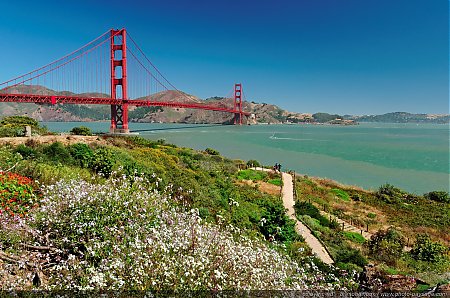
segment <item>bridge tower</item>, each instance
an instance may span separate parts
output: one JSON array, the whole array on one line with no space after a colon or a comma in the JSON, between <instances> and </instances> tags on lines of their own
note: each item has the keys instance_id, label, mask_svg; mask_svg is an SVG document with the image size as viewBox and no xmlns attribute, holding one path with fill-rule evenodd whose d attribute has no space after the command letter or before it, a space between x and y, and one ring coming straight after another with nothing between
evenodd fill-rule
<instances>
[{"instance_id":1,"label":"bridge tower","mask_svg":"<svg viewBox=\"0 0 450 298\"><path fill-rule=\"evenodd\" d=\"M127 94L127 60L126 56L127 51L126 42L126 30L122 29L116 30L112 29L111 32L110 42L111 48L111 97L113 100L118 99L128 99ZM128 104L123 104L121 105L111 105L111 120L110 133L129 133L128 122Z\"/></svg>"},{"instance_id":2,"label":"bridge tower","mask_svg":"<svg viewBox=\"0 0 450 298\"><path fill-rule=\"evenodd\" d=\"M235 112L234 121L235 126L237 124L242 125L242 84L240 83L236 83L234 89L234 111L238 111L239 112Z\"/></svg>"}]
</instances>

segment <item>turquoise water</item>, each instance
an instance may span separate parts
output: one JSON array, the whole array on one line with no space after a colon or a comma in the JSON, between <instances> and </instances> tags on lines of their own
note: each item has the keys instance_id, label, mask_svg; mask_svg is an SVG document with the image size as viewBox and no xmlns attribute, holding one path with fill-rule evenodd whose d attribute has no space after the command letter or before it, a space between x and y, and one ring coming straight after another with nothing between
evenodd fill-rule
<instances>
[{"instance_id":1,"label":"turquoise water","mask_svg":"<svg viewBox=\"0 0 450 298\"><path fill-rule=\"evenodd\" d=\"M434 190L449 190L449 126L428 124L395 124L365 123L355 126L291 125L222 126L175 124L163 124L131 123L130 130L139 132L142 137L153 139L164 139L170 143L202 150L209 147L219 150L225 156L244 160L256 159L265 164L271 165L277 162L282 164L284 169L291 169L303 174L329 178L345 184L355 185L371 189L375 189L385 183L390 183L411 192L422 193ZM49 123L42 123L54 131L68 131L75 126L85 125L96 131L108 132L109 123L104 122L86 123Z\"/></svg>"}]
</instances>

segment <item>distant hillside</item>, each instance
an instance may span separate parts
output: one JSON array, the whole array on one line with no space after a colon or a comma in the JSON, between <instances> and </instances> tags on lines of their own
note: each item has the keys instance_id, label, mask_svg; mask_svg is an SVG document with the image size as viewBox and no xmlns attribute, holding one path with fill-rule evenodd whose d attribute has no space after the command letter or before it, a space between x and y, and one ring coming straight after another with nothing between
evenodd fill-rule
<instances>
[{"instance_id":1,"label":"distant hillside","mask_svg":"<svg viewBox=\"0 0 450 298\"><path fill-rule=\"evenodd\" d=\"M25 103L0 103L0 116L23 115L27 115L41 121L89 121L108 120L110 117L110 107L105 105L41 105ZM177 108L178 109L159 107L129 107L129 118L131 122L198 123L229 123L233 120L234 114L201 110ZM263 123L302 122L313 119L310 114L299 114L286 111L274 105L264 103L244 102L243 109L248 112L256 114L256 122ZM199 98L180 91L169 90L157 93L150 96L140 98L154 101L175 102L173 101L186 103L190 102L201 103L206 103L224 107L232 107L234 101L229 98L217 97L213 97L203 100ZM65 91L59 92L40 86L18 86L8 90L9 93L41 94L52 95L76 95L73 93ZM107 94L90 93L86 93L81 96L90 97L107 97Z\"/></svg>"},{"instance_id":2,"label":"distant hillside","mask_svg":"<svg viewBox=\"0 0 450 298\"><path fill-rule=\"evenodd\" d=\"M376 115L354 116L348 116L348 118L361 122L374 122L397 123L438 123L442 124L450 122L450 115L446 114L447 115L425 114L415 114L404 112L395 112L393 113L389 113L381 115Z\"/></svg>"}]
</instances>

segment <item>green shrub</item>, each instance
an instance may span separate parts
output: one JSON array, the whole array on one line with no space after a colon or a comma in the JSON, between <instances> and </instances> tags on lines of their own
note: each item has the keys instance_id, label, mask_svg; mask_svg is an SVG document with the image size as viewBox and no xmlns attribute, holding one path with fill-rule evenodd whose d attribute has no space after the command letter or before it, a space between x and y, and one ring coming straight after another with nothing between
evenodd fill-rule
<instances>
[{"instance_id":1,"label":"green shrub","mask_svg":"<svg viewBox=\"0 0 450 298\"><path fill-rule=\"evenodd\" d=\"M348 193L343 190L335 188L336 189L332 189L332 191L336 196L345 201L350 201L350 197L349 197Z\"/></svg>"},{"instance_id":2,"label":"green shrub","mask_svg":"<svg viewBox=\"0 0 450 298\"><path fill-rule=\"evenodd\" d=\"M130 136L125 138L125 140L131 145L135 146L151 148L155 148L157 147L157 143L154 141L138 136Z\"/></svg>"},{"instance_id":3,"label":"green shrub","mask_svg":"<svg viewBox=\"0 0 450 298\"><path fill-rule=\"evenodd\" d=\"M268 239L272 238L275 240L282 242L288 242L295 241L299 240L299 236L295 230L295 222L286 215L284 206L280 200L276 202L266 200L264 201L259 201L258 205L264 208L261 217L260 230L263 235Z\"/></svg>"},{"instance_id":4,"label":"green shrub","mask_svg":"<svg viewBox=\"0 0 450 298\"><path fill-rule=\"evenodd\" d=\"M90 162L89 163L89 167L94 171L99 174L101 174L105 176L105 177L109 177L111 174L114 163L114 159L112 153L110 149L104 147L100 147L94 151L93 155Z\"/></svg>"},{"instance_id":5,"label":"green shrub","mask_svg":"<svg viewBox=\"0 0 450 298\"><path fill-rule=\"evenodd\" d=\"M261 167L261 164L256 160L250 160L247 162L247 166L250 167Z\"/></svg>"},{"instance_id":6,"label":"green shrub","mask_svg":"<svg viewBox=\"0 0 450 298\"><path fill-rule=\"evenodd\" d=\"M34 119L26 116L9 116L3 118L0 122L0 137L15 137L24 135L24 130L25 126L30 126L32 130L32 133L43 134L49 134L48 130L44 127L39 126L38 122Z\"/></svg>"},{"instance_id":7,"label":"green shrub","mask_svg":"<svg viewBox=\"0 0 450 298\"><path fill-rule=\"evenodd\" d=\"M417 260L421 260L429 262L436 263L444 259L445 255L448 251L448 248L444 245L440 243L432 241L428 235L424 234L420 234L416 236L416 241L410 253L413 258Z\"/></svg>"},{"instance_id":8,"label":"green shrub","mask_svg":"<svg viewBox=\"0 0 450 298\"><path fill-rule=\"evenodd\" d=\"M25 133L23 128L11 127L0 126L0 137L19 137L24 136Z\"/></svg>"},{"instance_id":9,"label":"green shrub","mask_svg":"<svg viewBox=\"0 0 450 298\"><path fill-rule=\"evenodd\" d=\"M282 182L281 178L273 178L275 179L271 179L267 181L268 183L278 186L282 186Z\"/></svg>"},{"instance_id":10,"label":"green shrub","mask_svg":"<svg viewBox=\"0 0 450 298\"><path fill-rule=\"evenodd\" d=\"M399 232L392 228L385 230L381 230L374 234L368 242L367 244L369 256L380 261L386 262L386 264L391 265L395 265L397 261L402 255L403 249L405 245L405 240L403 236Z\"/></svg>"},{"instance_id":11,"label":"green shrub","mask_svg":"<svg viewBox=\"0 0 450 298\"><path fill-rule=\"evenodd\" d=\"M76 135L91 136L92 134L92 132L90 128L84 126L80 126L78 127L74 127L70 132L71 134Z\"/></svg>"},{"instance_id":12,"label":"green shrub","mask_svg":"<svg viewBox=\"0 0 450 298\"><path fill-rule=\"evenodd\" d=\"M38 122L34 119L26 116L6 116L8 117L4 117L0 122L0 125L5 126L22 126L22 127L26 126L37 127L39 126Z\"/></svg>"},{"instance_id":13,"label":"green shrub","mask_svg":"<svg viewBox=\"0 0 450 298\"><path fill-rule=\"evenodd\" d=\"M368 213L367 216L368 218L372 219L376 218L376 214L374 213Z\"/></svg>"},{"instance_id":14,"label":"green shrub","mask_svg":"<svg viewBox=\"0 0 450 298\"><path fill-rule=\"evenodd\" d=\"M296 214L303 215L307 215L318 220L320 224L321 225L325 227L337 227L337 223L332 225L332 224L329 219L321 215L319 209L312 204L308 202L304 201L301 202L297 201L294 206L294 207Z\"/></svg>"},{"instance_id":15,"label":"green shrub","mask_svg":"<svg viewBox=\"0 0 450 298\"><path fill-rule=\"evenodd\" d=\"M19 154L26 159L31 157L35 157L37 154L36 150L23 144L19 144L15 149L14 152Z\"/></svg>"},{"instance_id":16,"label":"green shrub","mask_svg":"<svg viewBox=\"0 0 450 298\"><path fill-rule=\"evenodd\" d=\"M43 148L43 152L49 159L50 160L54 162L60 162L64 164L71 163L72 159L68 149L61 143L60 142L56 142L46 146Z\"/></svg>"},{"instance_id":17,"label":"green shrub","mask_svg":"<svg viewBox=\"0 0 450 298\"><path fill-rule=\"evenodd\" d=\"M361 253L358 249L356 249L349 247L345 247L342 249L338 250L336 256L336 260L334 261L341 263L349 263L357 265L360 267L364 267L368 263L367 260Z\"/></svg>"},{"instance_id":18,"label":"green shrub","mask_svg":"<svg viewBox=\"0 0 450 298\"><path fill-rule=\"evenodd\" d=\"M448 192L444 191L434 191L424 194L424 197L427 199L439 202L446 203L450 203L450 197Z\"/></svg>"},{"instance_id":19,"label":"green shrub","mask_svg":"<svg viewBox=\"0 0 450 298\"><path fill-rule=\"evenodd\" d=\"M216 150L211 148L206 148L205 151L207 154L212 155L220 155L219 151Z\"/></svg>"},{"instance_id":20,"label":"green shrub","mask_svg":"<svg viewBox=\"0 0 450 298\"><path fill-rule=\"evenodd\" d=\"M366 240L361 234L354 232L344 231L343 233L344 237L348 239L353 242L363 244Z\"/></svg>"},{"instance_id":21,"label":"green shrub","mask_svg":"<svg viewBox=\"0 0 450 298\"><path fill-rule=\"evenodd\" d=\"M94 154L93 150L86 144L82 143L78 143L71 145L67 148L73 158L77 161L78 165L83 168L88 168Z\"/></svg>"}]
</instances>

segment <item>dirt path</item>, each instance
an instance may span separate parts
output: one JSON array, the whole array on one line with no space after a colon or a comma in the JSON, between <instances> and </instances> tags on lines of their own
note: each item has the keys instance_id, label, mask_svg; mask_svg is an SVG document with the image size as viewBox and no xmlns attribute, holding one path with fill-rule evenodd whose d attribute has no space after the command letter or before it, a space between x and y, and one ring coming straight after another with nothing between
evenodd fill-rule
<instances>
[{"instance_id":1,"label":"dirt path","mask_svg":"<svg viewBox=\"0 0 450 298\"><path fill-rule=\"evenodd\" d=\"M305 241L312 250L313 253L326 264L331 264L334 262L333 260L325 248L321 243L311 232L307 227L296 218L294 209L293 186L292 176L290 174L282 172L282 177L283 183L282 194L283 204L287 210L288 216L296 222L296 229L299 234L305 239Z\"/></svg>"},{"instance_id":2,"label":"dirt path","mask_svg":"<svg viewBox=\"0 0 450 298\"><path fill-rule=\"evenodd\" d=\"M291 175L282 171L282 179L283 183L282 190L282 198L284 206L287 210L288 216L296 222L296 230L305 240L305 241L312 250L313 253L326 264L330 264L335 263L325 248L321 243L311 232L304 224L297 219L295 215L294 204L295 204L293 194L293 179ZM256 167L253 169L261 171L271 172L273 170L269 169Z\"/></svg>"}]
</instances>

